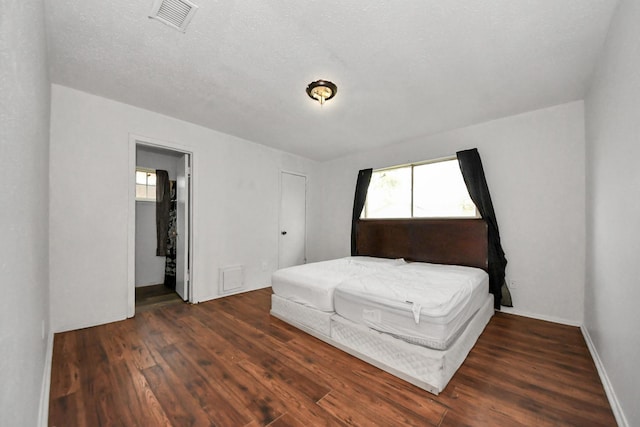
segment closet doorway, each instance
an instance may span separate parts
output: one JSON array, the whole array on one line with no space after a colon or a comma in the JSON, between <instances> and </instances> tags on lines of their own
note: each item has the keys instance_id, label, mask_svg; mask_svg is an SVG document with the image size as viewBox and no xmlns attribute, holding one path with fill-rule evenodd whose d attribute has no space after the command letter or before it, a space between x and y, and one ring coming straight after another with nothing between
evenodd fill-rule
<instances>
[{"instance_id":1,"label":"closet doorway","mask_svg":"<svg viewBox=\"0 0 640 427\"><path fill-rule=\"evenodd\" d=\"M192 255L191 237L192 233L191 209L192 198L191 166L193 153L162 143L135 138L131 141L130 178L131 178L129 232L129 297L128 318L137 312L153 309L160 306L186 301L193 302L193 290L190 276Z\"/></svg>"}]
</instances>

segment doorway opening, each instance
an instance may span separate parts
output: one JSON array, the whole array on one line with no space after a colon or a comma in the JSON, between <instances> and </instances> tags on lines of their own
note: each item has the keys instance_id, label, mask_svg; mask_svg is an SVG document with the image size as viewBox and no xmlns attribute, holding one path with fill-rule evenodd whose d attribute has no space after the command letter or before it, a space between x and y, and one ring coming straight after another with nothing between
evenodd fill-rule
<instances>
[{"instance_id":1,"label":"doorway opening","mask_svg":"<svg viewBox=\"0 0 640 427\"><path fill-rule=\"evenodd\" d=\"M135 313L185 301L193 303L193 286L190 275L192 258L192 222L191 217L192 193L191 170L193 153L179 147L160 142L137 138L130 138L130 177L129 254L129 280L128 317L132 317Z\"/></svg>"}]
</instances>

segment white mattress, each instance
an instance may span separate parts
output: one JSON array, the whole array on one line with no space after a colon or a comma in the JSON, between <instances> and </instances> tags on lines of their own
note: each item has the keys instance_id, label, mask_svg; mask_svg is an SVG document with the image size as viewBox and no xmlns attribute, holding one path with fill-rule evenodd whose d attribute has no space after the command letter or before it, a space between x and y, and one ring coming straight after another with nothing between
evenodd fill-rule
<instances>
[{"instance_id":1,"label":"white mattress","mask_svg":"<svg viewBox=\"0 0 640 427\"><path fill-rule=\"evenodd\" d=\"M295 302L323 311L334 312L333 293L336 286L343 281L349 278L375 273L406 264L404 260L389 259L357 256L359 257L349 257L327 261L307 264L281 269L272 274L272 284L273 292L280 297Z\"/></svg>"},{"instance_id":2,"label":"white mattress","mask_svg":"<svg viewBox=\"0 0 640 427\"><path fill-rule=\"evenodd\" d=\"M411 343L439 350L446 349L458 336L471 318L488 298L488 274L478 268L421 263L409 263L391 270L384 270L368 275L359 275L342 281L334 292L334 305L336 313L342 317L351 321L391 335Z\"/></svg>"}]
</instances>

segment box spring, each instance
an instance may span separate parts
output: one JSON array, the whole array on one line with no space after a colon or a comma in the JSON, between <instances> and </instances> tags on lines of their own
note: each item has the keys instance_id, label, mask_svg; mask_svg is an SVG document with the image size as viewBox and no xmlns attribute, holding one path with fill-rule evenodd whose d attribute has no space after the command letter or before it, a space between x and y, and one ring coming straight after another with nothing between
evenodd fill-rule
<instances>
[{"instance_id":1,"label":"box spring","mask_svg":"<svg viewBox=\"0 0 640 427\"><path fill-rule=\"evenodd\" d=\"M348 353L433 394L439 394L446 386L465 359L493 315L493 295L487 295L485 302L475 314L455 341L445 350L437 350L410 343L347 320L338 315L319 311L272 295L272 315Z\"/></svg>"}]
</instances>

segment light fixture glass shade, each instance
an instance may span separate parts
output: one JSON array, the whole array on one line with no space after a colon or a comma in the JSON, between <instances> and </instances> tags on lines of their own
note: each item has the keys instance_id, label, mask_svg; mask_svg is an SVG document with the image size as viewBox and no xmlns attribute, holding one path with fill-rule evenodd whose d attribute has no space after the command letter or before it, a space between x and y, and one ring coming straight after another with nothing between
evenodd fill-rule
<instances>
[{"instance_id":1,"label":"light fixture glass shade","mask_svg":"<svg viewBox=\"0 0 640 427\"><path fill-rule=\"evenodd\" d=\"M318 101L322 105L328 100L334 97L337 91L337 86L333 83L329 81L322 80L318 80L309 84L306 90L309 97Z\"/></svg>"}]
</instances>

